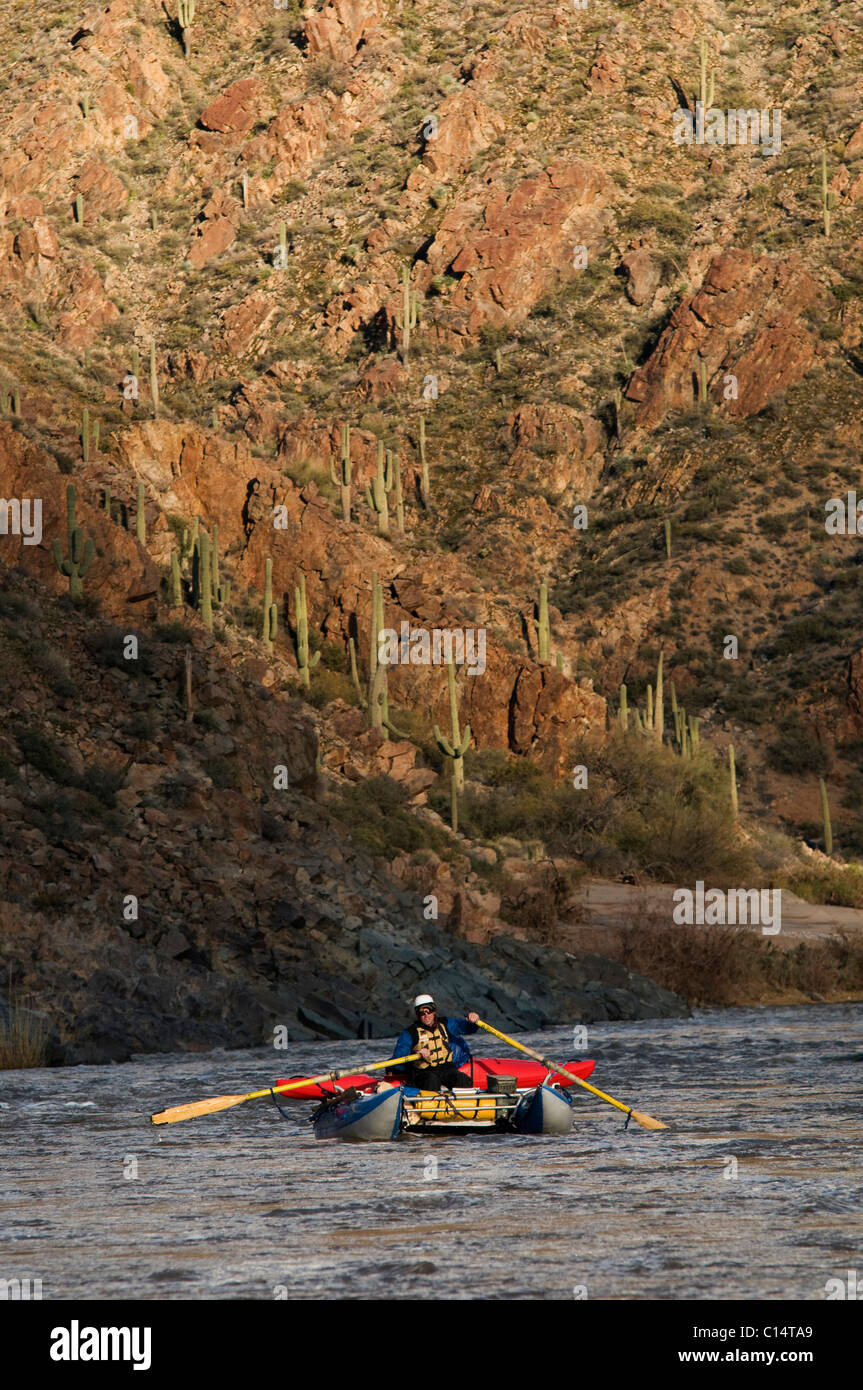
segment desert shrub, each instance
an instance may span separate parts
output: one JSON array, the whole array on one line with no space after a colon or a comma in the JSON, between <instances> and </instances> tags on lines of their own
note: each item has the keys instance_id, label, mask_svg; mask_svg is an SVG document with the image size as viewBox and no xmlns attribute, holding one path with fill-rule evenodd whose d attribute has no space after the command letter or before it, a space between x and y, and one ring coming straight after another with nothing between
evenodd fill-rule
<instances>
[{"instance_id":1,"label":"desert shrub","mask_svg":"<svg viewBox=\"0 0 863 1390\"><path fill-rule=\"evenodd\" d=\"M53 693L63 698L73 698L78 692L77 687L70 674L68 660L59 652L48 644L37 641L30 646L28 654L32 667L42 675Z\"/></svg>"},{"instance_id":2,"label":"desert shrub","mask_svg":"<svg viewBox=\"0 0 863 1390\"><path fill-rule=\"evenodd\" d=\"M202 759L202 767L217 789L240 790L241 781L237 762L220 755L214 755L207 758Z\"/></svg>"},{"instance_id":3,"label":"desert shrub","mask_svg":"<svg viewBox=\"0 0 863 1390\"><path fill-rule=\"evenodd\" d=\"M826 748L815 737L812 729L805 727L799 716L791 715L780 724L776 739L767 748L767 759L769 766L778 772L790 775L811 775L820 776L829 771L830 759Z\"/></svg>"},{"instance_id":4,"label":"desert shrub","mask_svg":"<svg viewBox=\"0 0 863 1390\"><path fill-rule=\"evenodd\" d=\"M48 1032L44 1018L39 1014L23 1007L11 999L8 1007L0 1005L0 1069L20 1069L44 1066L47 1058Z\"/></svg>"},{"instance_id":5,"label":"desert shrub","mask_svg":"<svg viewBox=\"0 0 863 1390\"><path fill-rule=\"evenodd\" d=\"M15 730L15 736L23 761L60 786L72 787L78 785L79 780L78 776L71 767L57 744L40 730L25 727Z\"/></svg>"},{"instance_id":6,"label":"desert shrub","mask_svg":"<svg viewBox=\"0 0 863 1390\"><path fill-rule=\"evenodd\" d=\"M467 785L459 816L466 833L480 839L509 835L542 840L550 854L579 858L597 872L617 872L636 868L659 880L688 882L695 872L717 883L739 880L754 869L748 852L740 848L731 820L726 771L705 752L694 760L682 761L668 746L660 746L632 732L626 736L614 732L605 744L588 740L573 749L571 762L588 767L589 787L579 790L542 772L533 764L510 759L510 767L497 755L484 754L466 769L470 779L487 778L487 785Z\"/></svg>"},{"instance_id":7,"label":"desert shrub","mask_svg":"<svg viewBox=\"0 0 863 1390\"><path fill-rule=\"evenodd\" d=\"M785 887L807 902L855 908L863 907L863 866L856 864L843 865L831 863L800 867L778 881L778 887Z\"/></svg>"},{"instance_id":8,"label":"desert shrub","mask_svg":"<svg viewBox=\"0 0 863 1390\"><path fill-rule=\"evenodd\" d=\"M191 633L187 626L180 620L174 620L170 622L157 624L154 631L157 640L166 643L188 643L191 639Z\"/></svg>"},{"instance_id":9,"label":"desert shrub","mask_svg":"<svg viewBox=\"0 0 863 1390\"><path fill-rule=\"evenodd\" d=\"M352 837L364 844L375 853L390 856L400 851L412 852L428 846L440 852L448 847L445 833L424 825L407 808L407 793L398 783L385 776L369 778L360 785L348 787L331 805L335 816L348 827Z\"/></svg>"},{"instance_id":10,"label":"desert shrub","mask_svg":"<svg viewBox=\"0 0 863 1390\"><path fill-rule=\"evenodd\" d=\"M134 676L147 674L150 669L150 660L146 645L140 634L134 634L112 626L104 626L90 633L86 639L86 646L95 663L103 669L117 669ZM136 659L128 659L124 656L125 640L128 635L138 635L139 640L138 655Z\"/></svg>"}]
</instances>

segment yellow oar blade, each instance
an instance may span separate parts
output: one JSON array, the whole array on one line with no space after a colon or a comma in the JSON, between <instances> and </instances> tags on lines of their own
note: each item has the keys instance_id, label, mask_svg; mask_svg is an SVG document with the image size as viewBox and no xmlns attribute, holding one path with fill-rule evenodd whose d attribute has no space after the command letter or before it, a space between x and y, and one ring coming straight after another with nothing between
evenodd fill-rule
<instances>
[{"instance_id":1,"label":"yellow oar blade","mask_svg":"<svg viewBox=\"0 0 863 1390\"><path fill-rule=\"evenodd\" d=\"M669 1128L666 1124L644 1113L631 1110L630 1112L631 1118L647 1129L654 1130L663 1130Z\"/></svg>"},{"instance_id":2,"label":"yellow oar blade","mask_svg":"<svg viewBox=\"0 0 863 1390\"><path fill-rule=\"evenodd\" d=\"M306 1077L271 1088L267 1088L245 1094L214 1097L165 1110L151 1116L151 1122L155 1124L174 1123L227 1109L249 1100L266 1097L274 1093L284 1093L310 1084L336 1080L357 1074L357 1068L323 1073L313 1077ZM359 1070L366 1072L383 1068L390 1068L419 1059L417 1053L398 1058L392 1058L379 1062L367 1064Z\"/></svg>"},{"instance_id":3,"label":"yellow oar blade","mask_svg":"<svg viewBox=\"0 0 863 1390\"><path fill-rule=\"evenodd\" d=\"M213 1097L208 1099L171 1108L151 1116L152 1124L169 1124L226 1109L239 1104L248 1098L244 1095L231 1095L227 1096Z\"/></svg>"},{"instance_id":4,"label":"yellow oar blade","mask_svg":"<svg viewBox=\"0 0 863 1390\"><path fill-rule=\"evenodd\" d=\"M549 1070L562 1075L618 1109L647 1129L659 1130L669 1128L665 1124L641 1112L637 1112L623 1103L618 1101L539 1053L504 1034L477 1017L477 1025L503 1041L539 1061Z\"/></svg>"}]
</instances>

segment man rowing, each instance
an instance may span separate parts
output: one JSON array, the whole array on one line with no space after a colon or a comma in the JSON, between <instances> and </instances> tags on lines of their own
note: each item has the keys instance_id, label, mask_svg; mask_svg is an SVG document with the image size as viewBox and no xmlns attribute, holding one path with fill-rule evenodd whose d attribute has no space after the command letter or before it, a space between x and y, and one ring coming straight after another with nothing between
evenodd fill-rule
<instances>
[{"instance_id":1,"label":"man rowing","mask_svg":"<svg viewBox=\"0 0 863 1390\"><path fill-rule=\"evenodd\" d=\"M463 1018L438 1017L435 1002L429 994L421 994L414 999L415 1021L399 1035L392 1057L398 1057L418 1052L420 1060L395 1070L406 1084L422 1090L437 1091L470 1085L469 1080L459 1071L459 1067L469 1062L472 1056L463 1035L476 1033L478 1015L471 1011Z\"/></svg>"}]
</instances>

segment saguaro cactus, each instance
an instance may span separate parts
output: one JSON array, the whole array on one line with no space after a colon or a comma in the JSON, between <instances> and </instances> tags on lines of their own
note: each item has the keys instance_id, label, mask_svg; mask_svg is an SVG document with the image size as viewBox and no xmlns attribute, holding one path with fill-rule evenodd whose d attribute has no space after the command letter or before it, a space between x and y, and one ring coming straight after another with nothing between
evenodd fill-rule
<instances>
[{"instance_id":1,"label":"saguaro cactus","mask_svg":"<svg viewBox=\"0 0 863 1390\"><path fill-rule=\"evenodd\" d=\"M171 556L171 603L174 608L181 608L183 603L182 587L179 561L179 557L177 551L172 551Z\"/></svg>"},{"instance_id":2,"label":"saguaro cactus","mask_svg":"<svg viewBox=\"0 0 863 1390\"><path fill-rule=\"evenodd\" d=\"M154 415L158 416L159 412L159 393L158 380L156 366L156 348L155 339L151 337L149 351L149 366L150 388L153 405Z\"/></svg>"},{"instance_id":3,"label":"saguaro cactus","mask_svg":"<svg viewBox=\"0 0 863 1390\"><path fill-rule=\"evenodd\" d=\"M622 683L620 687L620 700L618 716L620 727L623 732L627 731L629 727L629 720L628 701L627 686Z\"/></svg>"},{"instance_id":4,"label":"saguaro cactus","mask_svg":"<svg viewBox=\"0 0 863 1390\"><path fill-rule=\"evenodd\" d=\"M404 536L405 526L405 521L401 474L401 469L398 455L393 455L389 465L394 479L396 504L397 529L400 534Z\"/></svg>"},{"instance_id":5,"label":"saguaro cactus","mask_svg":"<svg viewBox=\"0 0 863 1390\"><path fill-rule=\"evenodd\" d=\"M197 539L194 569L194 586L195 604L200 610L203 623L209 632L213 630L210 539L206 532L202 530Z\"/></svg>"},{"instance_id":6,"label":"saguaro cactus","mask_svg":"<svg viewBox=\"0 0 863 1390\"><path fill-rule=\"evenodd\" d=\"M416 328L418 321L418 302L416 292L412 292L410 288L410 267L404 266L402 273L402 307L401 312L397 312L396 321L401 333L403 365L407 368L408 364L412 329Z\"/></svg>"},{"instance_id":7,"label":"saguaro cactus","mask_svg":"<svg viewBox=\"0 0 863 1390\"><path fill-rule=\"evenodd\" d=\"M181 32L184 49L184 54L187 60L191 57L191 27L195 14L195 0L177 0L177 12L178 22Z\"/></svg>"},{"instance_id":8,"label":"saguaro cactus","mask_svg":"<svg viewBox=\"0 0 863 1390\"><path fill-rule=\"evenodd\" d=\"M305 575L301 573L299 587L295 586L296 630L296 649L298 666L304 685L308 688L310 684L310 672L318 663L320 659L320 651L315 652L313 656L309 655L307 605Z\"/></svg>"},{"instance_id":9,"label":"saguaro cactus","mask_svg":"<svg viewBox=\"0 0 863 1390\"><path fill-rule=\"evenodd\" d=\"M715 92L715 73L712 68L708 71L708 43L706 38L701 38L700 43L700 101L705 109L710 108L713 103Z\"/></svg>"},{"instance_id":10,"label":"saguaro cactus","mask_svg":"<svg viewBox=\"0 0 863 1390\"><path fill-rule=\"evenodd\" d=\"M666 518L664 522L664 531L667 560L670 561L672 552L671 537L671 522L670 518Z\"/></svg>"},{"instance_id":11,"label":"saguaro cactus","mask_svg":"<svg viewBox=\"0 0 863 1390\"><path fill-rule=\"evenodd\" d=\"M450 740L443 736L438 725L434 724L434 735L440 751L450 758L452 766L451 781L451 815L452 827L455 832L458 828L458 796L464 789L464 755L471 741L471 730L469 724L465 726L464 732L460 734L455 679L455 671L452 659L448 661L448 681L452 736Z\"/></svg>"},{"instance_id":12,"label":"saguaro cactus","mask_svg":"<svg viewBox=\"0 0 863 1390\"><path fill-rule=\"evenodd\" d=\"M210 581L212 600L219 607L225 606L230 602L231 584L230 580L222 580L220 575L219 530L218 523L214 523L211 547Z\"/></svg>"},{"instance_id":13,"label":"saguaro cactus","mask_svg":"<svg viewBox=\"0 0 863 1390\"><path fill-rule=\"evenodd\" d=\"M83 195L78 193L75 198L74 206L75 210L75 220L79 225L83 224L84 214L84 202Z\"/></svg>"},{"instance_id":14,"label":"saguaro cactus","mask_svg":"<svg viewBox=\"0 0 863 1390\"><path fill-rule=\"evenodd\" d=\"M83 581L90 568L94 553L94 545L91 538L84 541L82 528L76 525L76 490L74 484L68 484L66 491L67 513L66 525L67 529L68 557L64 557L59 540L54 538L52 549L57 568L69 581L69 595L74 601L83 598Z\"/></svg>"},{"instance_id":15,"label":"saguaro cactus","mask_svg":"<svg viewBox=\"0 0 863 1390\"><path fill-rule=\"evenodd\" d=\"M419 419L419 447L421 470L420 494L423 507L427 510L430 506L430 484L428 466L426 455L425 416L421 415Z\"/></svg>"},{"instance_id":16,"label":"saguaro cactus","mask_svg":"<svg viewBox=\"0 0 863 1390\"><path fill-rule=\"evenodd\" d=\"M824 831L824 842L825 852L828 856L832 856L833 850L833 838L829 804L826 786L824 779L819 777L819 783Z\"/></svg>"},{"instance_id":17,"label":"saguaro cactus","mask_svg":"<svg viewBox=\"0 0 863 1390\"><path fill-rule=\"evenodd\" d=\"M272 599L272 560L268 557L265 561L265 579L262 630L262 640L267 650L272 651L273 643L278 631L278 608Z\"/></svg>"},{"instance_id":18,"label":"saguaro cactus","mask_svg":"<svg viewBox=\"0 0 863 1390\"><path fill-rule=\"evenodd\" d=\"M337 477L332 460L330 467L330 473L331 479L335 485L339 486L341 500L343 521L351 522L351 491L352 465L350 451L350 426L349 422L343 422L341 429L341 450L339 474Z\"/></svg>"},{"instance_id":19,"label":"saguaro cactus","mask_svg":"<svg viewBox=\"0 0 863 1390\"><path fill-rule=\"evenodd\" d=\"M733 745L729 745L728 752L730 792L732 815L734 823L737 824L739 813L735 756Z\"/></svg>"},{"instance_id":20,"label":"saguaro cactus","mask_svg":"<svg viewBox=\"0 0 863 1390\"><path fill-rule=\"evenodd\" d=\"M136 538L143 547L146 543L145 489L143 480L139 480L137 484L136 519Z\"/></svg>"},{"instance_id":21,"label":"saguaro cactus","mask_svg":"<svg viewBox=\"0 0 863 1390\"><path fill-rule=\"evenodd\" d=\"M187 528L183 529L180 546L180 556L185 572L188 573L189 568L192 563L196 548L199 529L199 519L196 515L191 530Z\"/></svg>"},{"instance_id":22,"label":"saguaro cactus","mask_svg":"<svg viewBox=\"0 0 863 1390\"><path fill-rule=\"evenodd\" d=\"M392 456L389 452L385 453L383 442L379 440L378 445L377 471L370 487L366 486L366 498L368 505L378 514L378 533L382 536L389 537L389 511L387 494L393 487L392 468Z\"/></svg>"},{"instance_id":23,"label":"saguaro cactus","mask_svg":"<svg viewBox=\"0 0 863 1390\"><path fill-rule=\"evenodd\" d=\"M90 428L89 409L85 406L82 410L81 436L82 452L82 458L85 463L89 462L90 454Z\"/></svg>"},{"instance_id":24,"label":"saguaro cactus","mask_svg":"<svg viewBox=\"0 0 863 1390\"><path fill-rule=\"evenodd\" d=\"M657 742L661 743L663 739L664 729L663 669L663 653L660 652L658 660L655 701L654 708L654 734Z\"/></svg>"},{"instance_id":25,"label":"saguaro cactus","mask_svg":"<svg viewBox=\"0 0 863 1390\"><path fill-rule=\"evenodd\" d=\"M550 634L548 608L548 596L546 579L541 580L538 607L538 619L534 621L537 637L540 663L548 663L550 659Z\"/></svg>"}]
</instances>

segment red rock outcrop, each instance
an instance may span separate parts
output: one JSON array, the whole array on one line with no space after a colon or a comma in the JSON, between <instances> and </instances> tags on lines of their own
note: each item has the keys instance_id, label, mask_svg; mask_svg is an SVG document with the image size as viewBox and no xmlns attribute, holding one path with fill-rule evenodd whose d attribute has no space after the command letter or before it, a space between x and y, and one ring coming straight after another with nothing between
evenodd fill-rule
<instances>
[{"instance_id":1,"label":"red rock outcrop","mask_svg":"<svg viewBox=\"0 0 863 1390\"><path fill-rule=\"evenodd\" d=\"M547 403L523 405L507 420L507 428L516 446L508 461L506 476L522 478L532 474L541 478L543 490L558 496L569 495L580 500L588 500L597 484L602 466L606 433L598 420L579 414L573 407Z\"/></svg>"},{"instance_id":2,"label":"red rock outcrop","mask_svg":"<svg viewBox=\"0 0 863 1390\"><path fill-rule=\"evenodd\" d=\"M246 78L234 82L212 103L203 111L199 119L202 126L207 130L220 133L240 133L250 130L254 124L258 114L259 84L256 78Z\"/></svg>"},{"instance_id":3,"label":"red rock outcrop","mask_svg":"<svg viewBox=\"0 0 863 1390\"><path fill-rule=\"evenodd\" d=\"M66 489L72 479L61 474L54 460L30 444L8 424L0 422L0 476L4 498L41 500L41 541L37 544L24 544L23 536L5 535L0 538L4 562L21 566L53 593L68 592L68 581L57 569L52 551L52 541L59 538L64 557L68 552L66 533ZM76 519L86 538L94 540L95 555L85 580L85 593L98 597L104 614L120 616L129 612L129 607L157 594L162 575L147 553L138 543L134 535L111 521L93 496L77 486Z\"/></svg>"},{"instance_id":4,"label":"red rock outcrop","mask_svg":"<svg viewBox=\"0 0 863 1390\"><path fill-rule=\"evenodd\" d=\"M94 213L114 216L120 212L128 200L128 192L121 180L101 159L93 158L87 162L75 179L74 190L76 195L80 193L84 199L85 219L89 220Z\"/></svg>"},{"instance_id":5,"label":"red rock outcrop","mask_svg":"<svg viewBox=\"0 0 863 1390\"><path fill-rule=\"evenodd\" d=\"M650 301L659 285L660 277L660 268L646 249L638 248L626 254L622 259L621 264L628 276L626 288L627 296L633 304L640 306Z\"/></svg>"},{"instance_id":6,"label":"red rock outcrop","mask_svg":"<svg viewBox=\"0 0 863 1390\"><path fill-rule=\"evenodd\" d=\"M428 263L434 274L449 269L461 279L449 298L448 305L465 316L467 332L475 336L484 323L501 326L523 319L555 278L572 267L574 245L591 245L603 227L602 207L613 185L601 170L580 160L557 161L541 173L521 181L510 194L496 193L481 211L481 224L471 228L473 208L460 203L447 213L428 253Z\"/></svg>"},{"instance_id":7,"label":"red rock outcrop","mask_svg":"<svg viewBox=\"0 0 863 1390\"><path fill-rule=\"evenodd\" d=\"M437 123L436 134L427 140L423 156L423 169L415 170L408 179L408 188L422 186L430 175L439 180L450 180L467 169L475 155L484 150L504 131L506 123L501 115L482 102L473 90L467 88L449 95L436 111Z\"/></svg>"},{"instance_id":8,"label":"red rock outcrop","mask_svg":"<svg viewBox=\"0 0 863 1390\"><path fill-rule=\"evenodd\" d=\"M379 21L379 12L377 0L331 0L320 13L308 19L304 29L309 55L324 54L337 61L347 62L354 56L359 47Z\"/></svg>"},{"instance_id":9,"label":"red rock outcrop","mask_svg":"<svg viewBox=\"0 0 863 1390\"><path fill-rule=\"evenodd\" d=\"M736 249L716 256L710 263L701 288L676 309L648 361L634 373L624 394L635 404L635 423L647 429L655 427L669 410L690 410L696 402L699 364L706 364L710 393L730 416L745 417L758 413L772 399L803 378L815 358L816 343L800 316L816 297L819 289L795 256L785 261ZM729 375L737 378L737 399L723 400L724 380Z\"/></svg>"}]
</instances>

